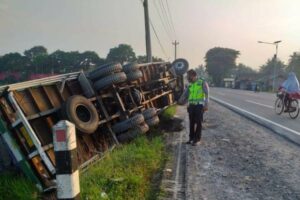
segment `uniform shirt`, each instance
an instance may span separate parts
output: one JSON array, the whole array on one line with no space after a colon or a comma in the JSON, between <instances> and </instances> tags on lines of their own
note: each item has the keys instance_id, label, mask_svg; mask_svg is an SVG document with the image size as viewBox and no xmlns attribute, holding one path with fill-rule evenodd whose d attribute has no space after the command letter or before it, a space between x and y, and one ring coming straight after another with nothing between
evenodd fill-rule
<instances>
[{"instance_id":1,"label":"uniform shirt","mask_svg":"<svg viewBox=\"0 0 300 200\"><path fill-rule=\"evenodd\" d=\"M209 99L209 87L206 81L203 80L203 91L205 95L205 99L204 100L205 105L208 105ZM184 104L188 99L189 95L189 87L186 87L183 93L179 99L178 101L180 104Z\"/></svg>"}]
</instances>

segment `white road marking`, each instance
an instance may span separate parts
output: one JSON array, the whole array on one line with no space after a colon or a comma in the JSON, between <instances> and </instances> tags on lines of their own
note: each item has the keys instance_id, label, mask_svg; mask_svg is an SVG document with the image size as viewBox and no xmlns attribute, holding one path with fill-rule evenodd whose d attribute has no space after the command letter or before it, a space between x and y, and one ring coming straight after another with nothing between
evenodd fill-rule
<instances>
[{"instance_id":1,"label":"white road marking","mask_svg":"<svg viewBox=\"0 0 300 200\"><path fill-rule=\"evenodd\" d=\"M216 92L218 95L225 96L225 94L224 93Z\"/></svg>"},{"instance_id":2,"label":"white road marking","mask_svg":"<svg viewBox=\"0 0 300 200\"><path fill-rule=\"evenodd\" d=\"M289 131L299 136L300 136L300 133L292 129L286 127L282 125L265 118L257 115L255 114L238 107L230 104L224 101L211 96L209 97L216 101L233 108L237 110L241 111L247 114L257 118L261 120L269 123L279 127L287 131Z\"/></svg>"},{"instance_id":3,"label":"white road marking","mask_svg":"<svg viewBox=\"0 0 300 200\"><path fill-rule=\"evenodd\" d=\"M256 96L257 98L258 94L246 93L242 93L245 95L252 96Z\"/></svg>"},{"instance_id":4,"label":"white road marking","mask_svg":"<svg viewBox=\"0 0 300 200\"><path fill-rule=\"evenodd\" d=\"M262 106L273 109L275 107L267 105L259 103L249 100L244 100L247 102L251 103Z\"/></svg>"},{"instance_id":5,"label":"white road marking","mask_svg":"<svg viewBox=\"0 0 300 200\"><path fill-rule=\"evenodd\" d=\"M179 175L180 171L181 157L182 151L183 135L183 131L181 131L180 134L179 146L178 157L176 167L175 183L174 188L173 199L177 199L177 194L179 190Z\"/></svg>"}]
</instances>

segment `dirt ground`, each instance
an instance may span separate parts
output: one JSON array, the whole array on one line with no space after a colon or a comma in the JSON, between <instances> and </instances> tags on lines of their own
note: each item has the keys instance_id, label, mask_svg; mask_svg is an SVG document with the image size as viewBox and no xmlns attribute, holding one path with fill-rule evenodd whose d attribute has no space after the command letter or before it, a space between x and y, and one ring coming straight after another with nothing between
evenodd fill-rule
<instances>
[{"instance_id":1,"label":"dirt ground","mask_svg":"<svg viewBox=\"0 0 300 200\"><path fill-rule=\"evenodd\" d=\"M252 200L256 199L261 200L275 200L300 199L300 146L292 143L284 139L265 128L213 102L210 102L209 112L205 114L205 118L204 129L202 133L202 144L196 147L184 144L185 146L184 150L186 154L185 179L185 199L206 200L222 200L226 199L239 200ZM185 111L185 107L180 106L177 111L182 115ZM185 114L183 123L188 129L188 120ZM183 143L188 137L184 133Z\"/></svg>"}]
</instances>

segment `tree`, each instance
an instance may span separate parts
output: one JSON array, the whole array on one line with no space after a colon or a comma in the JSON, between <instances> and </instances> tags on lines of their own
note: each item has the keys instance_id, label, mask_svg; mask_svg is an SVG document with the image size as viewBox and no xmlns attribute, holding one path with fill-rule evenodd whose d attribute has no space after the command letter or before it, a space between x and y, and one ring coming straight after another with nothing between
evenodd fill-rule
<instances>
[{"instance_id":1,"label":"tree","mask_svg":"<svg viewBox=\"0 0 300 200\"><path fill-rule=\"evenodd\" d=\"M105 62L105 60L100 58L94 51L84 51L80 56L80 67L85 70L89 70L87 69L97 66L103 65Z\"/></svg>"},{"instance_id":2,"label":"tree","mask_svg":"<svg viewBox=\"0 0 300 200\"><path fill-rule=\"evenodd\" d=\"M90 51L86 51L82 53L80 53L77 51L66 52L59 50L58 50L50 54L50 61L51 59L50 65L53 72L58 73L63 73L67 72L78 71L82 69L85 70L89 70L87 69L97 66L105 64L105 60L99 57L96 52Z\"/></svg>"},{"instance_id":3,"label":"tree","mask_svg":"<svg viewBox=\"0 0 300 200\"><path fill-rule=\"evenodd\" d=\"M194 70L196 71L198 76L206 80L207 82L209 80L209 76L204 66L205 65L200 64L202 65L200 65Z\"/></svg>"},{"instance_id":4,"label":"tree","mask_svg":"<svg viewBox=\"0 0 300 200\"><path fill-rule=\"evenodd\" d=\"M20 55L22 54L16 53L9 53L7 54L6 54L0 58L0 71L22 71L28 69L28 68L30 65L30 61L27 57Z\"/></svg>"},{"instance_id":5,"label":"tree","mask_svg":"<svg viewBox=\"0 0 300 200\"><path fill-rule=\"evenodd\" d=\"M132 62L136 60L136 56L131 46L126 44L121 44L117 47L111 48L107 56L106 60L109 62L119 62L122 64L124 64L126 62Z\"/></svg>"},{"instance_id":6,"label":"tree","mask_svg":"<svg viewBox=\"0 0 300 200\"><path fill-rule=\"evenodd\" d=\"M35 57L34 58L32 62L32 67L34 68L34 72L37 73L50 73L51 71L51 67L50 69L51 64L51 60L50 56L44 54L40 54L42 55L39 55Z\"/></svg>"},{"instance_id":7,"label":"tree","mask_svg":"<svg viewBox=\"0 0 300 200\"><path fill-rule=\"evenodd\" d=\"M32 61L33 61L34 58L38 56L45 55L49 54L47 53L47 49L45 47L41 46L36 46L34 47L30 48L32 49L26 50L24 51L24 55Z\"/></svg>"},{"instance_id":8,"label":"tree","mask_svg":"<svg viewBox=\"0 0 300 200\"><path fill-rule=\"evenodd\" d=\"M267 59L269 60L265 63L267 64L262 65L259 70L260 75L266 76L268 77L272 77L274 76L274 72L276 75L281 74L285 74L285 67L284 63L280 60L273 58L271 59ZM275 68L275 71L274 70Z\"/></svg>"},{"instance_id":9,"label":"tree","mask_svg":"<svg viewBox=\"0 0 300 200\"><path fill-rule=\"evenodd\" d=\"M250 67L245 65L241 63L239 63L234 71L235 76L237 77L242 76L253 75L257 73L255 70Z\"/></svg>"},{"instance_id":10,"label":"tree","mask_svg":"<svg viewBox=\"0 0 300 200\"><path fill-rule=\"evenodd\" d=\"M205 59L206 63L206 67L208 74L212 77L213 81L217 86L221 86L223 79L227 76L228 76L230 71L236 67L236 60L240 53L236 50L227 48L216 47L211 49L206 53Z\"/></svg>"},{"instance_id":11,"label":"tree","mask_svg":"<svg viewBox=\"0 0 300 200\"><path fill-rule=\"evenodd\" d=\"M267 88L265 89L270 89L273 85L274 74L276 81L278 76L284 76L285 74L285 64L281 61L273 57L273 58L268 60L266 63L267 64L262 65L259 70L259 81L264 83L264 86ZM279 83L277 83L279 82L275 83L275 87L277 87Z\"/></svg>"},{"instance_id":12,"label":"tree","mask_svg":"<svg viewBox=\"0 0 300 200\"><path fill-rule=\"evenodd\" d=\"M297 77L299 77L300 75L300 53L295 52L290 56L289 63L286 69L288 73L289 72L292 71L296 73Z\"/></svg>"}]
</instances>

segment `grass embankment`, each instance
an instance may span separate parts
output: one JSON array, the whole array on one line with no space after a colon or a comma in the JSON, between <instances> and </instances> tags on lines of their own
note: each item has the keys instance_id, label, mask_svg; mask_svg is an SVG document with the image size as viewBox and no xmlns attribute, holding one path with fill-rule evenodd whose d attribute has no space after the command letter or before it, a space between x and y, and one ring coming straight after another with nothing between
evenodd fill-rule
<instances>
[{"instance_id":1,"label":"grass embankment","mask_svg":"<svg viewBox=\"0 0 300 200\"><path fill-rule=\"evenodd\" d=\"M162 120L169 120L175 115L176 111L176 105L171 105L173 106L170 106L162 112L161 116L162 118Z\"/></svg>"},{"instance_id":2,"label":"grass embankment","mask_svg":"<svg viewBox=\"0 0 300 200\"><path fill-rule=\"evenodd\" d=\"M81 175L81 195L82 199L111 199L115 200L122 199L136 199L140 200L145 199L156 199L160 192L159 190L160 180L164 166L168 156L167 154L163 137L159 128L154 128L144 136L140 136L129 144L124 145L116 149L105 157L102 161L95 166L91 167L88 172ZM161 115L162 121L167 120L173 117L176 111L176 104L166 109Z\"/></svg>"},{"instance_id":3,"label":"grass embankment","mask_svg":"<svg viewBox=\"0 0 300 200\"><path fill-rule=\"evenodd\" d=\"M145 136L141 136L133 141L132 143L122 146L118 148L104 158L97 166L93 166L89 171L81 175L81 195L82 199L111 199L115 200L122 199L155 199L155 191L153 194L153 187L152 180L154 174L158 173L162 166L166 157L164 150L164 145L162 137L156 137L149 140Z\"/></svg>"},{"instance_id":4,"label":"grass embankment","mask_svg":"<svg viewBox=\"0 0 300 200\"><path fill-rule=\"evenodd\" d=\"M122 199L156 199L159 194L160 177L167 157L167 153L165 149L165 144L160 129L153 129L146 135L140 136L129 144L123 145L117 148L98 163L90 168L88 171L80 175L80 187L82 199L96 200L107 199L115 200ZM33 200L40 199L40 194L33 183L21 176L17 176L14 174L4 174L0 176L0 200L4 199ZM167 120L173 117L176 111L176 106L174 105L168 108L161 114L162 118L162 121Z\"/></svg>"},{"instance_id":5,"label":"grass embankment","mask_svg":"<svg viewBox=\"0 0 300 200\"><path fill-rule=\"evenodd\" d=\"M7 173L8 174L1 174L0 177L0 200L34 200L39 199L39 192L35 185L30 181L19 175Z\"/></svg>"}]
</instances>

